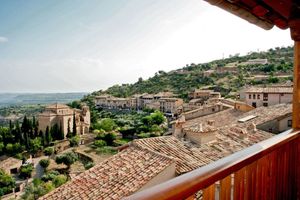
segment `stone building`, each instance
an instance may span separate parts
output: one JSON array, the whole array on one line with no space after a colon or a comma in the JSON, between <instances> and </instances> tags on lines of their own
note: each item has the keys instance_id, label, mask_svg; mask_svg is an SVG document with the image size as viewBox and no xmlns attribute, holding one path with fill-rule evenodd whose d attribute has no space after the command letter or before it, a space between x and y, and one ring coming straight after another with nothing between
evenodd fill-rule
<instances>
[{"instance_id":1,"label":"stone building","mask_svg":"<svg viewBox=\"0 0 300 200\"><path fill-rule=\"evenodd\" d=\"M127 109L131 108L131 103L132 105L131 99L127 98L119 98L108 95L103 95L101 96L97 96L95 99L95 103L97 107L107 108L112 109Z\"/></svg>"},{"instance_id":2,"label":"stone building","mask_svg":"<svg viewBox=\"0 0 300 200\"><path fill-rule=\"evenodd\" d=\"M69 129L72 133L74 121L73 120L75 116L76 131L78 135L79 134L82 135L89 132L90 124L90 114L89 107L87 106L82 106L82 109L73 109L66 105L56 103L51 105L47 106L43 112L38 115L39 127L39 129L45 132L48 125L49 128L53 127L56 123L61 128L65 136L67 135Z\"/></svg>"},{"instance_id":3,"label":"stone building","mask_svg":"<svg viewBox=\"0 0 300 200\"><path fill-rule=\"evenodd\" d=\"M12 157L2 156L0 158L0 169L4 170L6 173L11 175L16 174L18 173L20 168L22 164L22 160L17 159Z\"/></svg>"},{"instance_id":4,"label":"stone building","mask_svg":"<svg viewBox=\"0 0 300 200\"><path fill-rule=\"evenodd\" d=\"M293 88L291 87L254 87L247 89L245 92L245 99L247 104L252 106L254 107L267 106L279 104L284 103L290 103L292 102L293 92Z\"/></svg>"},{"instance_id":5,"label":"stone building","mask_svg":"<svg viewBox=\"0 0 300 200\"><path fill-rule=\"evenodd\" d=\"M166 113L172 115L176 115L181 113L183 109L183 100L179 98L160 98L159 101L160 107L159 107L161 112Z\"/></svg>"},{"instance_id":6,"label":"stone building","mask_svg":"<svg viewBox=\"0 0 300 200\"><path fill-rule=\"evenodd\" d=\"M136 94L131 97L127 98L119 98L108 95L104 95L95 97L95 103L96 107L100 108L115 109L124 109L141 110L145 108L148 108L158 110L166 114L170 114L173 116L180 113L182 111L183 101L183 100L179 98L175 98L173 93L171 92L160 92L156 94L150 94L146 93L142 94Z\"/></svg>"},{"instance_id":7,"label":"stone building","mask_svg":"<svg viewBox=\"0 0 300 200\"><path fill-rule=\"evenodd\" d=\"M203 102L209 99L210 98L221 98L221 96L220 92L214 92L213 90L209 90L195 89L195 90L189 93L188 96L191 99L201 99Z\"/></svg>"}]
</instances>

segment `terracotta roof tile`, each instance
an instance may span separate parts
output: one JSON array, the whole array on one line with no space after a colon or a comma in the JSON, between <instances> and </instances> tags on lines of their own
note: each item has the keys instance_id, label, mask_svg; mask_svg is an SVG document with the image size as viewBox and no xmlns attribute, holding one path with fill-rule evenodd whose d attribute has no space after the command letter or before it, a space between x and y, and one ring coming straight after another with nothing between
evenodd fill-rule
<instances>
[{"instance_id":1,"label":"terracotta roof tile","mask_svg":"<svg viewBox=\"0 0 300 200\"><path fill-rule=\"evenodd\" d=\"M138 190L159 173L175 161L167 157L136 147L130 147L79 175L69 182L40 198L41 199L59 200L66 199L74 200L81 199L121 199L121 197L127 196Z\"/></svg>"}]
</instances>

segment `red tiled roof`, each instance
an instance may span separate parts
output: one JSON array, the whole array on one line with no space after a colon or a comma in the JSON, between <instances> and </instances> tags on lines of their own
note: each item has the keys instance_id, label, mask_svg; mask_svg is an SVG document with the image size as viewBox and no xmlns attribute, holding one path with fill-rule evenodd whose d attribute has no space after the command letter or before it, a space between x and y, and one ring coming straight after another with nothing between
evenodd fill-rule
<instances>
[{"instance_id":1,"label":"red tiled roof","mask_svg":"<svg viewBox=\"0 0 300 200\"><path fill-rule=\"evenodd\" d=\"M212 161L211 159L200 153L192 147L190 148L183 143L183 142L172 136L164 136L160 137L149 138L136 140L135 139L132 143L133 146L135 146L146 149L151 151L156 152L174 159L176 162L176 170L177 174L181 174L192 170L200 167Z\"/></svg>"},{"instance_id":2,"label":"red tiled roof","mask_svg":"<svg viewBox=\"0 0 300 200\"><path fill-rule=\"evenodd\" d=\"M144 185L167 167L174 162L167 157L136 147L130 147L101 163L77 176L71 181L40 198L42 200L60 200L65 199L71 200L94 199L109 199L116 200L129 195L140 189Z\"/></svg>"}]
</instances>

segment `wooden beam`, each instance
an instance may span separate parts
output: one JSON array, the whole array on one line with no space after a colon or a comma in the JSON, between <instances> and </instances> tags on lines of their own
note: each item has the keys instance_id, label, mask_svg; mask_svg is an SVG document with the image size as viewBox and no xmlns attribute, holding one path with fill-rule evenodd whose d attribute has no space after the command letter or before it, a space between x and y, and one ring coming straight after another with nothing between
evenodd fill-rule
<instances>
[{"instance_id":1,"label":"wooden beam","mask_svg":"<svg viewBox=\"0 0 300 200\"><path fill-rule=\"evenodd\" d=\"M300 129L300 41L295 41L294 48L294 70L293 85L294 83L293 90L293 112L292 116L293 118L292 125L294 129Z\"/></svg>"},{"instance_id":2,"label":"wooden beam","mask_svg":"<svg viewBox=\"0 0 300 200\"><path fill-rule=\"evenodd\" d=\"M292 19L290 19L289 23L291 35L291 38L295 41L294 46L294 68L293 85L294 83L293 90L293 115L293 120L292 127L295 129L300 129L300 18L297 16L292 15Z\"/></svg>"}]
</instances>

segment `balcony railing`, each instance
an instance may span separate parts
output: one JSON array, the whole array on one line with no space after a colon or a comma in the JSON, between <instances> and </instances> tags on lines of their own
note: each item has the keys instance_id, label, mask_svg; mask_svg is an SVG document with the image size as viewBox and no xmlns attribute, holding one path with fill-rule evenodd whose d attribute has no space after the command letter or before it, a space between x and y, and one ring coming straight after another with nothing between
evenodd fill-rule
<instances>
[{"instance_id":1,"label":"balcony railing","mask_svg":"<svg viewBox=\"0 0 300 200\"><path fill-rule=\"evenodd\" d=\"M300 140L299 131L287 131L262 142L256 144L243 150L205 166L185 174L153 187L134 194L126 198L132 200L165 200L200 199L207 200L220 199L224 200L239 199L255 200L256 199L262 200L285 199L289 200L296 199L300 199Z\"/></svg>"}]
</instances>

